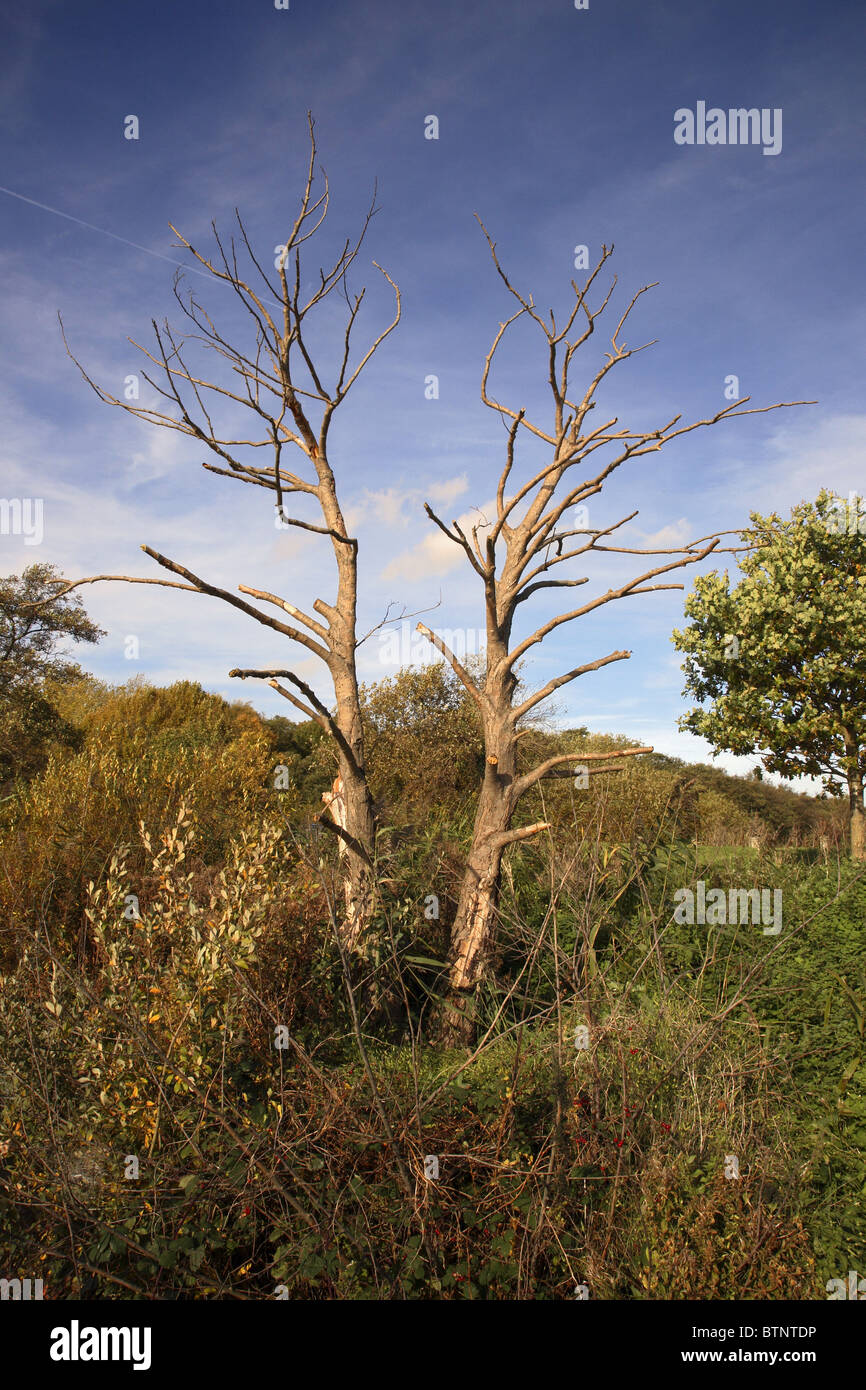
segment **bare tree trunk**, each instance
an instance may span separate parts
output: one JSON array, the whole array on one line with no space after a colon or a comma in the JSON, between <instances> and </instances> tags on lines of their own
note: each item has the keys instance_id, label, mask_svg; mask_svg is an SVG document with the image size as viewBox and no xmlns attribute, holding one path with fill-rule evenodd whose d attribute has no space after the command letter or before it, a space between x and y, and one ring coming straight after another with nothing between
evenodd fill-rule
<instances>
[{"instance_id":1,"label":"bare tree trunk","mask_svg":"<svg viewBox=\"0 0 866 1390\"><path fill-rule=\"evenodd\" d=\"M364 855L350 850L343 888L346 912L344 941L350 951L358 949L360 939L370 923L374 904L374 879L372 853L374 838L374 816L372 803L366 781L355 779L346 790L346 831L365 851Z\"/></svg>"},{"instance_id":2,"label":"bare tree trunk","mask_svg":"<svg viewBox=\"0 0 866 1390\"><path fill-rule=\"evenodd\" d=\"M339 577L337 602L329 617L333 656L330 665L336 700L335 722L342 736L343 746L338 748L338 762L345 808L345 828L347 835L346 876L344 880L345 920L344 943L349 950L355 950L372 916L374 891L373 864L375 852L375 809L366 773L360 694L356 665L357 549L355 543L334 540ZM329 524L337 535L345 535L345 525L335 494L326 492L324 510Z\"/></svg>"},{"instance_id":3,"label":"bare tree trunk","mask_svg":"<svg viewBox=\"0 0 866 1390\"><path fill-rule=\"evenodd\" d=\"M374 887L370 856L350 847L350 842L362 849L371 844L374 831L373 811L365 781L351 775L348 784L342 772L334 780L330 791L323 794L322 799L338 833L345 832L345 839L341 835L338 852L342 867L345 914L340 926L342 943L349 952L358 950L361 936L369 923L372 912Z\"/></svg>"},{"instance_id":4,"label":"bare tree trunk","mask_svg":"<svg viewBox=\"0 0 866 1390\"><path fill-rule=\"evenodd\" d=\"M852 861L866 861L866 811L864 811L864 790L862 773L858 769L851 773L848 780L849 792L850 826L850 850Z\"/></svg>"},{"instance_id":5,"label":"bare tree trunk","mask_svg":"<svg viewBox=\"0 0 866 1390\"><path fill-rule=\"evenodd\" d=\"M366 774L359 693L353 653L351 673L347 680L334 680L337 699L336 721L353 755L351 760L341 752L339 756L340 777L345 805L345 827L349 840L344 884L345 918L344 943L350 951L356 950L371 919L374 903L375 809ZM349 686L351 694L341 699L344 684Z\"/></svg>"},{"instance_id":6,"label":"bare tree trunk","mask_svg":"<svg viewBox=\"0 0 866 1390\"><path fill-rule=\"evenodd\" d=\"M476 813L471 846L464 873L455 921L452 929L449 959L449 1003L444 1030L449 1040L456 1044L470 1042L474 1028L474 1004L477 988L486 971L495 935L502 861L513 811L512 802L513 775L488 759ZM513 766L513 741L509 758L503 760Z\"/></svg>"}]
</instances>

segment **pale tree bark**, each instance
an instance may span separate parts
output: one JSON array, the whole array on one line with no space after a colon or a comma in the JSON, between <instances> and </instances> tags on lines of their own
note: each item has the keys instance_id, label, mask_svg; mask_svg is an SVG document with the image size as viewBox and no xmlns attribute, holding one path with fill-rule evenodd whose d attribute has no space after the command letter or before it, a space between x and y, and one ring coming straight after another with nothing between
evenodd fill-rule
<instances>
[{"instance_id":1,"label":"pale tree bark","mask_svg":"<svg viewBox=\"0 0 866 1390\"><path fill-rule=\"evenodd\" d=\"M644 747L600 756L577 752L554 756L532 769L519 769L520 724L548 697L581 676L630 657L630 651L613 651L554 677L534 693L517 702L516 665L554 631L616 600L661 590L682 589L683 584L653 581L716 552L722 533L714 533L674 549L644 549L603 543L637 514L636 510L601 530L572 524L566 514L600 493L608 477L625 462L659 450L676 437L734 416L762 413L798 402L745 410L748 397L706 418L682 426L679 415L652 431L621 428L615 416L591 428L589 421L598 388L612 368L652 344L632 349L619 341L626 320L649 285L636 292L619 320L603 365L591 376L582 395L575 394L570 377L574 355L591 336L614 291L615 279L595 309L587 301L614 247L605 248L582 288L573 280L574 301L559 329L553 311L543 319L531 299L516 290L501 268L494 244L481 223L497 272L519 307L499 328L485 362L481 386L481 401L500 415L508 430L505 460L497 487L495 517L464 528L454 520L449 527L426 505L427 515L463 552L483 591L487 629L484 675L475 680L434 632L417 625L447 660L475 702L483 732L486 762L467 862L452 931L449 959L450 1004L444 1029L457 1042L471 1039L474 995L487 972L495 939L502 860L508 846L547 830L547 824L513 825L520 798L545 777L574 776L576 766L595 774L625 766L618 760L653 750ZM598 552L673 557L549 620L516 641L512 629L524 613L519 607L539 591L574 588L590 582L588 577L551 577L555 567L581 556ZM514 409L491 397L488 386L493 359L509 327L522 317L533 321L543 336L542 360L551 395L551 417L544 427L529 420L524 409ZM549 462L508 494L520 431L542 441L550 451ZM607 461L585 465L598 450L609 450ZM579 465L581 481L575 483L569 475Z\"/></svg>"},{"instance_id":2,"label":"pale tree bark","mask_svg":"<svg viewBox=\"0 0 866 1390\"><path fill-rule=\"evenodd\" d=\"M389 275L377 265L394 296L393 318L360 354L353 354L352 335L366 290L350 295L346 275L357 257L375 210L375 194L355 243L347 240L330 270L319 269L311 291L302 293L301 246L317 233L328 211L329 189L326 175L316 197L316 145L313 120L309 116L310 158L300 208L273 273L266 273L251 246L240 215L236 213L240 241L224 246L214 225L215 257L205 256L172 227L202 273L232 292L250 316L250 345L231 346L193 293L180 294L180 274L175 279L175 298L195 330L178 339L168 324L153 324L155 346L150 349L134 344L156 371L142 375L161 400L160 407L122 400L94 383L76 358L72 359L101 400L144 420L199 440L219 462L203 462L205 470L274 493L277 523L326 537L333 551L337 587L330 602L318 597L306 613L278 594L240 584L237 591L256 601L250 604L146 546L141 547L160 565L186 582L103 574L75 581L68 588L104 580L160 584L222 599L319 659L327 669L334 698L334 714L291 669L233 669L231 676L264 678L334 740L341 790L340 815L320 821L340 838L346 890L345 945L356 950L372 907L375 816L366 774L356 655L358 544L346 525L329 456L329 433L334 413L401 315L400 292ZM330 378L310 352L306 319L335 289L346 302L346 318ZM225 384L199 376L188 362L187 346L198 342L229 369ZM313 520L287 514L284 502L289 496L311 499ZM283 454L291 448L301 455L300 472L289 469ZM242 274L238 256L246 254L250 269ZM279 609L290 621L273 617L267 608ZM257 450L271 457L264 465L257 463ZM237 425L246 410L249 426Z\"/></svg>"},{"instance_id":3,"label":"pale tree bark","mask_svg":"<svg viewBox=\"0 0 866 1390\"><path fill-rule=\"evenodd\" d=\"M342 930L343 946L352 951L356 950L369 915L368 905L373 893L372 871L373 865L368 853L361 847L362 843L349 832L349 815L346 791L342 775L337 775L329 792L322 793L322 799L332 819L333 826L339 838L338 851L340 862L344 866L343 885L345 908ZM364 808L359 808L353 823L357 826ZM371 835L374 828L371 821Z\"/></svg>"},{"instance_id":4,"label":"pale tree bark","mask_svg":"<svg viewBox=\"0 0 866 1390\"><path fill-rule=\"evenodd\" d=\"M825 779L825 789L841 796L843 787L847 790L849 815L848 822L849 851L852 861L866 861L866 809L864 805L864 791L866 784L864 764L866 757L859 741L858 721L852 720L850 707L843 705L839 710L843 756L828 755L820 765L820 769Z\"/></svg>"},{"instance_id":5,"label":"pale tree bark","mask_svg":"<svg viewBox=\"0 0 866 1390\"><path fill-rule=\"evenodd\" d=\"M866 861L866 809L864 809L864 781L860 763L859 750L851 750L851 755L854 765L847 775L849 802L849 821L850 853L853 861Z\"/></svg>"},{"instance_id":6,"label":"pale tree bark","mask_svg":"<svg viewBox=\"0 0 866 1390\"><path fill-rule=\"evenodd\" d=\"M852 860L861 861L866 859L866 814L864 810L862 778L858 778L849 790L850 802L850 850Z\"/></svg>"}]
</instances>

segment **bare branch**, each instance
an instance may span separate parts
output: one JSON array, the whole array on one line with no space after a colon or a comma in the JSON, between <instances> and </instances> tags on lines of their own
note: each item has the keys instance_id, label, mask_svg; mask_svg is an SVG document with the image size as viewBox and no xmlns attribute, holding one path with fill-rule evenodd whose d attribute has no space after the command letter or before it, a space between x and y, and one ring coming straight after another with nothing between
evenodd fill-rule
<instances>
[{"instance_id":1,"label":"bare branch","mask_svg":"<svg viewBox=\"0 0 866 1390\"><path fill-rule=\"evenodd\" d=\"M440 637L422 623L418 623L416 627L446 659L483 714L485 710L485 697L454 654L447 646Z\"/></svg>"},{"instance_id":2,"label":"bare branch","mask_svg":"<svg viewBox=\"0 0 866 1390\"><path fill-rule=\"evenodd\" d=\"M313 817L313 822L335 834L343 844L371 868L373 867L373 860L363 845L343 827L333 820L325 819L325 811Z\"/></svg>"},{"instance_id":3,"label":"bare branch","mask_svg":"<svg viewBox=\"0 0 866 1390\"><path fill-rule=\"evenodd\" d=\"M594 760L603 760L620 759L650 753L654 751L651 745L634 749L618 750L601 753L584 753L578 752L556 755L548 759L529 772L516 779L514 786L515 797L520 797L537 782L549 776L552 770L568 762L580 766ZM587 768L587 774L592 775L614 769L604 768ZM569 772L563 775L571 776L574 772Z\"/></svg>"},{"instance_id":4,"label":"bare branch","mask_svg":"<svg viewBox=\"0 0 866 1390\"><path fill-rule=\"evenodd\" d=\"M542 831L550 828L550 822L539 822L534 824L502 832L489 837L489 843L494 846L501 847L530 838Z\"/></svg>"},{"instance_id":5,"label":"bare branch","mask_svg":"<svg viewBox=\"0 0 866 1390\"><path fill-rule=\"evenodd\" d=\"M270 680L269 685L307 717L317 724L326 731L330 732L327 721L317 712L308 706L275 680Z\"/></svg>"},{"instance_id":6,"label":"bare branch","mask_svg":"<svg viewBox=\"0 0 866 1390\"><path fill-rule=\"evenodd\" d=\"M456 521L452 522L456 533L454 535L434 512L428 503L424 503L424 510L428 516L447 537L463 549L473 568L483 578L485 574L485 570L475 555L465 536L460 529Z\"/></svg>"},{"instance_id":7,"label":"bare branch","mask_svg":"<svg viewBox=\"0 0 866 1390\"><path fill-rule=\"evenodd\" d=\"M286 600L280 598L266 591L256 589L243 585L238 585L239 591L258 599L263 602L270 602L281 608L292 617L301 622L322 638L325 643L329 643L330 635L327 629L321 624L304 613Z\"/></svg>"},{"instance_id":8,"label":"bare branch","mask_svg":"<svg viewBox=\"0 0 866 1390\"><path fill-rule=\"evenodd\" d=\"M649 592L658 589L683 586L658 585L639 588L645 581L658 575L695 563L705 558L716 546L715 540L701 551L646 572L614 590L610 590L578 609L555 617L538 629L515 648L508 657L508 666L513 666L527 650L541 642L551 631L608 603L633 594Z\"/></svg>"},{"instance_id":9,"label":"bare branch","mask_svg":"<svg viewBox=\"0 0 866 1390\"><path fill-rule=\"evenodd\" d=\"M203 592L194 584L183 584L172 581L150 578L121 575L110 575L106 574L82 578L71 582L44 599L33 602L27 606L37 608L54 601L82 585L106 581L157 585L163 587L169 587L197 593Z\"/></svg>"},{"instance_id":10,"label":"bare branch","mask_svg":"<svg viewBox=\"0 0 866 1390\"><path fill-rule=\"evenodd\" d=\"M278 685L276 678L280 677L290 680L305 696L315 713L310 710L304 711L311 717L334 738L356 775L360 771L353 751L327 708L308 684L292 672L286 669L270 670L258 670L233 668L228 676L243 679L250 677L268 679L269 684L300 708L304 708L293 696Z\"/></svg>"},{"instance_id":11,"label":"bare branch","mask_svg":"<svg viewBox=\"0 0 866 1390\"><path fill-rule=\"evenodd\" d=\"M241 600L231 593L204 581L180 564L169 559L147 546L141 546L143 550L165 568L184 577L198 591L221 599L265 625L298 642L327 663L330 652L307 634L280 622Z\"/></svg>"},{"instance_id":12,"label":"bare branch","mask_svg":"<svg viewBox=\"0 0 866 1390\"><path fill-rule=\"evenodd\" d=\"M564 580L552 580L540 581L522 589L514 603L514 607L525 601L534 593L542 589L580 586L588 582L588 577L582 577L578 579ZM556 563L556 558L541 568L546 570L551 564ZM575 550L574 555L582 552ZM569 558L565 556L560 558Z\"/></svg>"},{"instance_id":13,"label":"bare branch","mask_svg":"<svg viewBox=\"0 0 866 1390\"><path fill-rule=\"evenodd\" d=\"M401 622L417 616L422 613L432 612L441 606L441 591L440 598L437 602L419 610L407 612L405 606L399 617L393 619L390 615L390 610L395 604L389 603L385 617L376 624L361 638L356 642L356 647L360 647L365 642L376 632L393 622Z\"/></svg>"},{"instance_id":14,"label":"bare branch","mask_svg":"<svg viewBox=\"0 0 866 1390\"><path fill-rule=\"evenodd\" d=\"M511 711L509 717L512 725L522 718L533 708L557 689L582 675L601 668L613 662L631 658L631 651L617 651L595 661L578 667L558 677L552 679L537 692ZM513 665L513 661L509 659L508 665Z\"/></svg>"}]
</instances>

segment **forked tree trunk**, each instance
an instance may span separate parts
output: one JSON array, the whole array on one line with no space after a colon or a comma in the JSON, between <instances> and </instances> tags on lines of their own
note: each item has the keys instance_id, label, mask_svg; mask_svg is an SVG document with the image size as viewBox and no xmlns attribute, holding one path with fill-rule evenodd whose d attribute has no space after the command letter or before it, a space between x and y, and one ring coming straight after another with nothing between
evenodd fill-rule
<instances>
[{"instance_id":1,"label":"forked tree trunk","mask_svg":"<svg viewBox=\"0 0 866 1390\"><path fill-rule=\"evenodd\" d=\"M579 762L574 754L555 755L516 777L515 754L518 724L543 701L581 676L630 657L629 650L613 651L553 677L516 706L517 664L550 634L615 600L679 586L653 580L705 558L720 544L718 534L677 549L639 549L618 545L614 533L637 515L635 511L600 529L589 526L587 503L598 495L610 474L628 460L657 451L674 438L739 414L764 413L731 405L704 419L683 425L679 414L657 430L635 432L619 425L616 416L593 427L586 417L596 407L595 393L610 370L652 344L630 349L619 337L632 310L650 285L638 289L618 321L605 362L585 384L574 390L569 374L575 352L586 342L609 303L617 277L595 310L587 298L613 248L603 244L600 258L582 288L572 280L576 300L558 326L552 309L549 326L532 299L515 288L500 264L494 242L480 222L498 274L519 307L500 326L484 362L480 398L508 428L506 454L496 490L495 517L469 525L453 520L450 526L425 503L426 515L464 554L483 586L487 641L484 679L471 675L442 639L420 622L417 626L443 655L476 704L482 722L487 766L478 804L473 839L459 901L449 959L451 1008L445 1031L467 1039L473 1030L471 1005L491 951L502 857L507 846L549 828L546 822L510 829L520 798L546 776L566 776L565 764ZM621 584L553 616L512 646L512 628L520 605L539 591L560 591L588 584L590 577L552 578L553 568L594 550L657 557L660 561ZM547 340L541 360L551 393L551 410L543 426L528 418L525 406L514 410L488 388L493 360L510 326L527 315ZM528 435L551 446L551 459L524 483L513 478L517 440ZM614 456L591 466L579 483L571 470L584 470L586 458L602 447L613 446ZM613 750L612 759L635 756L652 749ZM587 762L609 756L586 754Z\"/></svg>"}]
</instances>

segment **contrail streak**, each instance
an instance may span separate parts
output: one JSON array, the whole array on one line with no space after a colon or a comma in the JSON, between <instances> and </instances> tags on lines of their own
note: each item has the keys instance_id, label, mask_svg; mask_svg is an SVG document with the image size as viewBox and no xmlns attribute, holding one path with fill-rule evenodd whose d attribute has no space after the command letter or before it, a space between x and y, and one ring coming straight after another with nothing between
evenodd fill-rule
<instances>
[{"instance_id":1,"label":"contrail streak","mask_svg":"<svg viewBox=\"0 0 866 1390\"><path fill-rule=\"evenodd\" d=\"M208 273L164 255L105 229L96 226L88 222L0 185L0 192L65 219L85 228L100 233L151 256L167 262L188 271L210 278Z\"/></svg>"}]
</instances>

